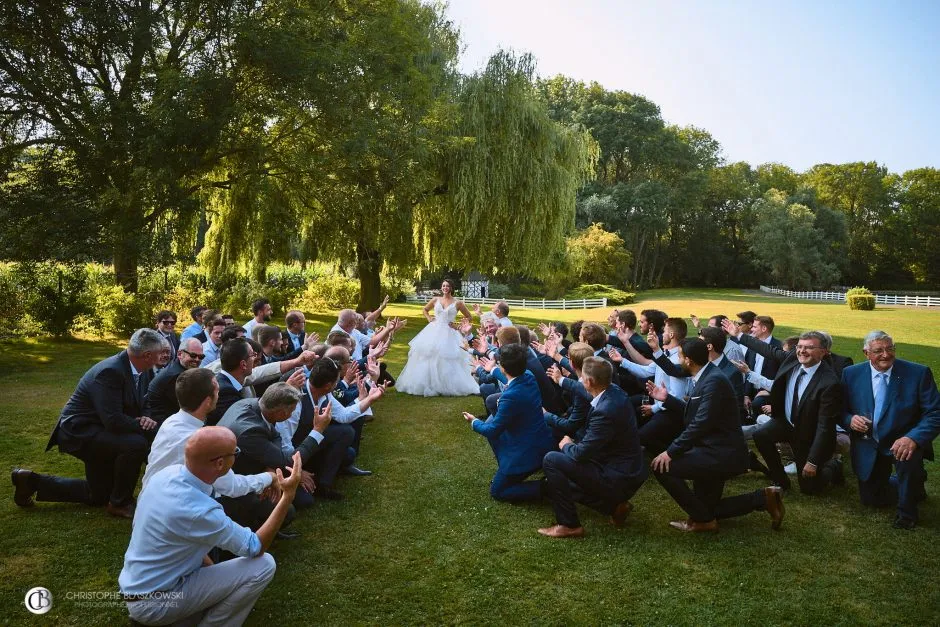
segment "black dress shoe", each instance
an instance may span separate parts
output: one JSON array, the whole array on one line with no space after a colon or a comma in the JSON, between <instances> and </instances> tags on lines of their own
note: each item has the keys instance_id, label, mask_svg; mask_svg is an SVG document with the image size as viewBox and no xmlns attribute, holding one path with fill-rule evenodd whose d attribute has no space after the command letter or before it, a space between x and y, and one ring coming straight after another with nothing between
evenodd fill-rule
<instances>
[{"instance_id":1,"label":"black dress shoe","mask_svg":"<svg viewBox=\"0 0 940 627\"><path fill-rule=\"evenodd\" d=\"M15 504L21 507L29 507L35 505L32 497L35 491L33 487L33 472L29 470L20 468L15 468L11 474L11 479L15 489L13 497Z\"/></svg>"},{"instance_id":2,"label":"black dress shoe","mask_svg":"<svg viewBox=\"0 0 940 627\"><path fill-rule=\"evenodd\" d=\"M373 474L372 471L364 470L357 467L353 465L349 465L342 468L341 471L342 474L353 476L369 476Z\"/></svg>"},{"instance_id":3,"label":"black dress shoe","mask_svg":"<svg viewBox=\"0 0 940 627\"><path fill-rule=\"evenodd\" d=\"M283 540L290 540L298 538L302 535L299 531L286 530L282 529L276 533L276 538Z\"/></svg>"},{"instance_id":4,"label":"black dress shoe","mask_svg":"<svg viewBox=\"0 0 940 627\"><path fill-rule=\"evenodd\" d=\"M916 523L914 520L905 517L897 516L894 521L892 525L893 528L911 531L915 530Z\"/></svg>"},{"instance_id":5,"label":"black dress shoe","mask_svg":"<svg viewBox=\"0 0 940 627\"><path fill-rule=\"evenodd\" d=\"M344 495L341 493L331 488L325 488L321 486L317 488L316 492L316 496L323 499L335 501L339 501L344 499Z\"/></svg>"}]
</instances>

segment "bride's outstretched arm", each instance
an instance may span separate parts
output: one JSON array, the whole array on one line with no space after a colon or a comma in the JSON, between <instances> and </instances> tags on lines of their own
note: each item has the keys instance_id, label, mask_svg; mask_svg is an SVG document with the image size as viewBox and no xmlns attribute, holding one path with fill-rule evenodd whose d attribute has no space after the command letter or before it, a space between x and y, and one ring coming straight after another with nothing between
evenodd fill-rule
<instances>
[{"instance_id":1,"label":"bride's outstretched arm","mask_svg":"<svg viewBox=\"0 0 940 627\"><path fill-rule=\"evenodd\" d=\"M423 310L423 314L427 321L430 323L432 319L429 313L434 307L438 297L434 297L428 301Z\"/></svg>"}]
</instances>

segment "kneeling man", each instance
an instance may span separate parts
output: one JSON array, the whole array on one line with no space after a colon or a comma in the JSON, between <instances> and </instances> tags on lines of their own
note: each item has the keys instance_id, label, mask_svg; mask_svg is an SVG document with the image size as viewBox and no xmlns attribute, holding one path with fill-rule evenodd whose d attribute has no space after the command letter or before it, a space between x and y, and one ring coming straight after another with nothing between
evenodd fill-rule
<instances>
[{"instance_id":1,"label":"kneeling man","mask_svg":"<svg viewBox=\"0 0 940 627\"><path fill-rule=\"evenodd\" d=\"M490 492L493 499L512 502L535 501L541 499L541 481L525 481L533 473L540 469L542 457L553 447L552 435L543 418L542 400L538 384L533 374L526 370L527 348L518 342L502 346L500 350L500 366L508 381L498 401L496 412L483 421L466 412L464 416L474 430L487 438L497 459L498 469L491 483Z\"/></svg>"},{"instance_id":2,"label":"kneeling man","mask_svg":"<svg viewBox=\"0 0 940 627\"><path fill-rule=\"evenodd\" d=\"M584 434L577 443L569 436L563 437L558 446L560 450L547 453L544 458L543 467L547 482L547 493L553 504L556 525L538 530L540 534L551 537L579 537L585 534L578 517L576 501L610 516L614 526L622 526L632 507L629 500L646 479L647 473L638 436L635 413L628 396L620 387L611 383L613 369L609 362L599 357L585 358L582 368L583 386L593 399Z\"/></svg>"},{"instance_id":3,"label":"kneeling man","mask_svg":"<svg viewBox=\"0 0 940 627\"><path fill-rule=\"evenodd\" d=\"M301 459L299 452L294 455L291 476L285 480L279 467L276 471L281 494L277 505L257 532L238 525L225 515L221 505L211 496L213 483L230 472L238 451L234 434L223 427L202 427L190 437L185 447L185 465L170 465L152 477L141 494L134 518L132 535L119 579L120 588L132 619L147 625L162 625L184 620L206 624L241 625L275 574L274 558L266 552L286 515L300 482ZM240 557L214 565L206 554L215 547L229 551Z\"/></svg>"}]
</instances>

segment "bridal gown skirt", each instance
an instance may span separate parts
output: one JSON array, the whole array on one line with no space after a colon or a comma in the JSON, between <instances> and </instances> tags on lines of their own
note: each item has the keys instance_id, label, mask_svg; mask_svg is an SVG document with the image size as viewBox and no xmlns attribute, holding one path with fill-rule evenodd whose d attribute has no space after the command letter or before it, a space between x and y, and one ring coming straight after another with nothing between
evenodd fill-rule
<instances>
[{"instance_id":1,"label":"bridal gown skirt","mask_svg":"<svg viewBox=\"0 0 940 627\"><path fill-rule=\"evenodd\" d=\"M407 363L397 379L395 387L397 391L418 396L458 396L475 395L479 393L479 385L471 374L469 353L462 348L462 338L459 332L443 322L434 321L428 324L409 344L410 348Z\"/></svg>"}]
</instances>

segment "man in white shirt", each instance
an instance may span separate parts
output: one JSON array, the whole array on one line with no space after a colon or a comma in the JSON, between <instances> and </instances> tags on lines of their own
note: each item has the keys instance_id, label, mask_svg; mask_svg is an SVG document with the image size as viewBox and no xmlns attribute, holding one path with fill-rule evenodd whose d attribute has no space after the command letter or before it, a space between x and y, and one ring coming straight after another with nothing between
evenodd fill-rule
<instances>
[{"instance_id":1,"label":"man in white shirt","mask_svg":"<svg viewBox=\"0 0 940 627\"><path fill-rule=\"evenodd\" d=\"M293 457L293 473L285 480L279 467L276 472L281 495L277 505L256 533L237 524L226 516L221 506L211 495L214 483L229 472L239 451L234 434L225 428L206 427L199 429L186 443L184 465L171 465L154 475L140 495L131 537L118 584L132 620L147 625L163 625L183 621L205 625L241 625L275 574L275 560L266 552L283 522L301 479L299 453ZM232 552L237 558L218 564L213 563L207 553L215 547Z\"/></svg>"},{"instance_id":2,"label":"man in white shirt","mask_svg":"<svg viewBox=\"0 0 940 627\"><path fill-rule=\"evenodd\" d=\"M251 308L254 317L242 326L245 330L247 337L252 337L252 329L257 325L267 323L271 318L273 310L268 300L263 298L253 301Z\"/></svg>"},{"instance_id":3,"label":"man in white shirt","mask_svg":"<svg viewBox=\"0 0 940 627\"><path fill-rule=\"evenodd\" d=\"M196 431L204 426L206 417L215 407L219 390L217 381L209 369L196 368L182 372L177 379L175 386L181 409L166 420L161 427L152 445L147 464L147 469L142 480L142 487L146 488L153 476L168 466L183 463L185 443ZM237 475L230 470L212 484L217 495L235 498L251 493L261 493L275 482L274 472L266 472L253 475ZM247 526L248 522L239 520L229 512L236 521Z\"/></svg>"}]
</instances>

